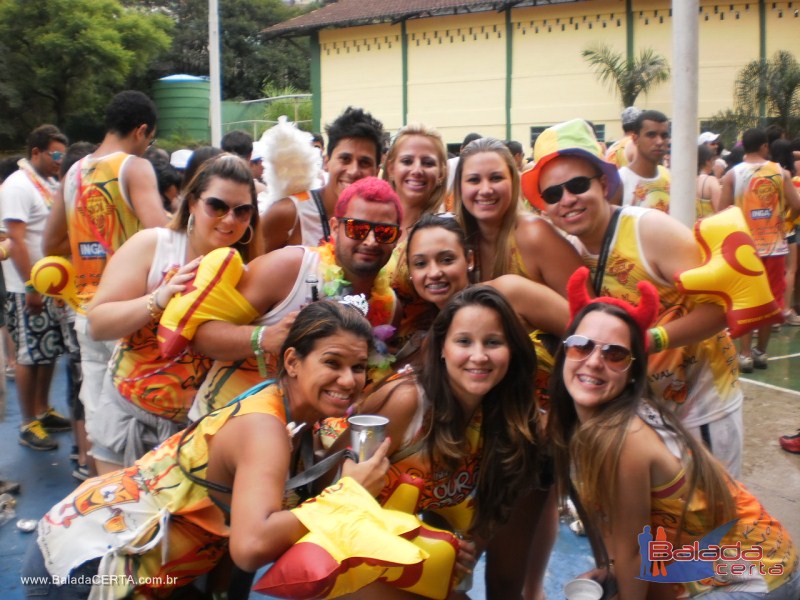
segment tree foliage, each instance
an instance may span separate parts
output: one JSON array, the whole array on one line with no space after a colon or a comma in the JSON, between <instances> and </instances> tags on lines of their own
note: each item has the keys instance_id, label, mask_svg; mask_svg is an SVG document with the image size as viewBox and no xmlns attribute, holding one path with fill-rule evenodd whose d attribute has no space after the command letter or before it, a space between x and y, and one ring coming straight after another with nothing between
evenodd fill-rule
<instances>
[{"instance_id":1,"label":"tree foliage","mask_svg":"<svg viewBox=\"0 0 800 600\"><path fill-rule=\"evenodd\" d=\"M746 65L738 74L734 88L734 100L735 112L745 119L757 122L761 116L773 117L772 120L788 131L796 130L800 121L800 64L790 52L780 49L767 61L755 60ZM761 114L762 103L765 109L765 115Z\"/></svg>"},{"instance_id":2,"label":"tree foliage","mask_svg":"<svg viewBox=\"0 0 800 600\"><path fill-rule=\"evenodd\" d=\"M304 90L310 87L309 63L307 41L291 41L280 39L265 41L261 31L300 13L300 9L287 6L280 0L219 0L220 46L223 99L258 99L264 85L270 81ZM170 16L176 24L171 48L153 71L152 78L179 73L201 76L209 75L208 34L208 0L124 0L132 5L146 6L150 9Z\"/></svg>"},{"instance_id":3,"label":"tree foliage","mask_svg":"<svg viewBox=\"0 0 800 600\"><path fill-rule=\"evenodd\" d=\"M29 130L43 122L53 122L75 136L81 136L85 130L94 130L99 120L102 131L102 109L112 95L125 87L129 79L145 72L149 63L169 47L171 21L163 15L124 7L116 0L4 0L0 5L0 106L5 118L0 121L0 142L6 147L18 147Z\"/></svg>"},{"instance_id":4,"label":"tree foliage","mask_svg":"<svg viewBox=\"0 0 800 600\"><path fill-rule=\"evenodd\" d=\"M623 107L632 106L640 94L646 94L659 84L668 81L670 76L670 68L666 59L651 49L642 49L639 55L629 60L621 52L617 52L606 45L597 45L583 50L581 54L598 75L601 83L609 87L619 95Z\"/></svg>"},{"instance_id":5,"label":"tree foliage","mask_svg":"<svg viewBox=\"0 0 800 600\"><path fill-rule=\"evenodd\" d=\"M264 119L275 124L280 116L287 116L291 121L296 122L299 128L305 131L312 132L312 103L310 98L284 98L267 103L264 114ZM307 93L291 85L280 86L269 81L264 87L262 93L265 98L279 98L285 96L297 95Z\"/></svg>"}]
</instances>

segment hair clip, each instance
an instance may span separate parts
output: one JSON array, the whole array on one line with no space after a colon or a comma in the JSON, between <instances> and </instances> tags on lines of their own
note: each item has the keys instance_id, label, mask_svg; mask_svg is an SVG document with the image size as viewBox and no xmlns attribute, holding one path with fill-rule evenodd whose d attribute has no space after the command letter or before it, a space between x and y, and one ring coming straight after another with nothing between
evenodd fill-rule
<instances>
[{"instance_id":1,"label":"hair clip","mask_svg":"<svg viewBox=\"0 0 800 600\"><path fill-rule=\"evenodd\" d=\"M358 294L356 295L344 295L338 302L344 305L348 305L353 307L360 311L362 315L366 317L369 307L365 294Z\"/></svg>"}]
</instances>

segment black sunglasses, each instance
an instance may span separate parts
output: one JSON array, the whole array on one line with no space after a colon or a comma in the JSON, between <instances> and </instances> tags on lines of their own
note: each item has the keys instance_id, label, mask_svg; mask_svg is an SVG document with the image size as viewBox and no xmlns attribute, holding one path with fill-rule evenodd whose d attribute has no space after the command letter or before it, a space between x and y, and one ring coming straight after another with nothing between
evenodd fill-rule
<instances>
[{"instance_id":1,"label":"black sunglasses","mask_svg":"<svg viewBox=\"0 0 800 600\"><path fill-rule=\"evenodd\" d=\"M389 244L393 243L398 239L400 230L397 224L380 223L351 218L346 218L341 221L344 225L345 234L348 238L359 241L366 239L371 231L373 231L376 242L382 244Z\"/></svg>"},{"instance_id":2,"label":"black sunglasses","mask_svg":"<svg viewBox=\"0 0 800 600\"><path fill-rule=\"evenodd\" d=\"M615 344L608 344L594 340L584 336L578 335L571 335L564 342L565 352L565 356L568 360L577 361L583 361L589 358L596 348L599 348L601 356L606 365L612 370L618 372L624 372L629 368L634 359L629 349L623 346Z\"/></svg>"},{"instance_id":3,"label":"black sunglasses","mask_svg":"<svg viewBox=\"0 0 800 600\"><path fill-rule=\"evenodd\" d=\"M206 214L211 217L219 219L223 218L231 211L233 211L235 219L242 222L249 221L255 208L252 204L243 204L233 207L229 206L226 202L218 198L212 197L207 197L203 200Z\"/></svg>"},{"instance_id":4,"label":"black sunglasses","mask_svg":"<svg viewBox=\"0 0 800 600\"><path fill-rule=\"evenodd\" d=\"M542 199L548 204L556 204L562 199L564 188L572 194L582 194L589 190L592 180L600 177L600 175L595 175L591 177L581 176L573 178L563 183L549 187L541 192Z\"/></svg>"}]
</instances>

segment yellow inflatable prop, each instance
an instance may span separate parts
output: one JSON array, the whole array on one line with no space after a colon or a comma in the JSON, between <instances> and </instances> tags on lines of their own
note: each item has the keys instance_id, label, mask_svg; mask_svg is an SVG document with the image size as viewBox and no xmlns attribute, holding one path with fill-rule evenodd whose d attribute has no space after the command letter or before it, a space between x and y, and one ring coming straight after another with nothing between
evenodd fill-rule
<instances>
[{"instance_id":1,"label":"yellow inflatable prop","mask_svg":"<svg viewBox=\"0 0 800 600\"><path fill-rule=\"evenodd\" d=\"M677 286L681 291L694 296L699 302L713 302L721 305L726 309L728 326L732 336L737 337L755 328L782 322L781 311L772 294L764 267L756 252L755 246L741 211L738 207L731 207L721 212L696 222L694 231L703 256L703 265L676 275Z\"/></svg>"},{"instance_id":2,"label":"yellow inflatable prop","mask_svg":"<svg viewBox=\"0 0 800 600\"><path fill-rule=\"evenodd\" d=\"M354 592L378 580L430 598L445 599L451 590L458 541L451 533L423 525L412 513L419 499L420 488L411 480L401 483L383 508L362 488L350 478L344 478L313 499L308 501L292 511L309 530L308 534L293 545L253 587L254 591L282 598L333 598Z\"/></svg>"},{"instance_id":3,"label":"yellow inflatable prop","mask_svg":"<svg viewBox=\"0 0 800 600\"><path fill-rule=\"evenodd\" d=\"M74 269L70 261L60 256L49 256L41 259L34 264L31 270L31 278L28 284L41 294L62 300L68 304L77 312L85 315L85 310L77 294Z\"/></svg>"},{"instance_id":4,"label":"yellow inflatable prop","mask_svg":"<svg viewBox=\"0 0 800 600\"><path fill-rule=\"evenodd\" d=\"M252 306L235 288L245 268L239 252L231 248L219 248L209 253L201 260L194 280L182 294L178 294L170 300L160 320L157 336L162 355L166 357L177 357L192 340L198 327L203 323L210 320L219 320L242 324L251 323L259 314Z\"/></svg>"}]
</instances>

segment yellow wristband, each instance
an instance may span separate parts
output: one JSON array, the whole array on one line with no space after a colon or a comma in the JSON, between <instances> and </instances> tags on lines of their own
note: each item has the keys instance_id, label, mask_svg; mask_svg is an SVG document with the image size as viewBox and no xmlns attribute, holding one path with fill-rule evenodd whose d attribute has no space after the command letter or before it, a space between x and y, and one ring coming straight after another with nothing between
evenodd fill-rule
<instances>
[{"instance_id":1,"label":"yellow wristband","mask_svg":"<svg viewBox=\"0 0 800 600\"><path fill-rule=\"evenodd\" d=\"M652 346L651 350L654 354L668 349L669 345L669 337L663 325L649 329L650 336L652 341Z\"/></svg>"}]
</instances>

